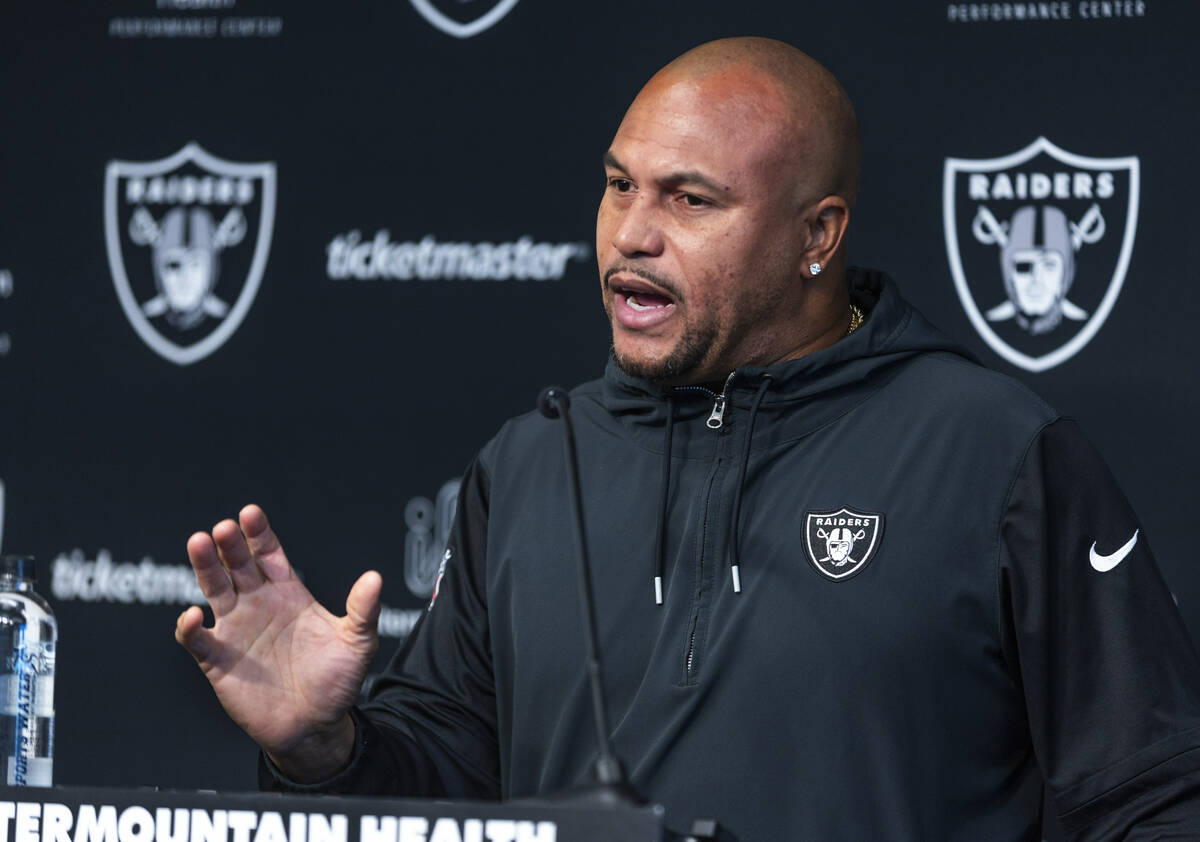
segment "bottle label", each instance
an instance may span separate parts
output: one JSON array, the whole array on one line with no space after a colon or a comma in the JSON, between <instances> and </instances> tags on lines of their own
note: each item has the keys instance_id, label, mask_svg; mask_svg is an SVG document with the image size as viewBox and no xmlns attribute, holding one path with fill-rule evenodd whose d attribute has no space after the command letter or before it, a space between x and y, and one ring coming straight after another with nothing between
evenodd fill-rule
<instances>
[{"instance_id":1,"label":"bottle label","mask_svg":"<svg viewBox=\"0 0 1200 842\"><path fill-rule=\"evenodd\" d=\"M54 644L49 642L29 642L20 634L18 646L13 654L12 671L8 676L3 700L6 712L13 718L14 744L8 759L7 784L11 786L49 786L51 782L53 711Z\"/></svg>"},{"instance_id":2,"label":"bottle label","mask_svg":"<svg viewBox=\"0 0 1200 842\"><path fill-rule=\"evenodd\" d=\"M37 757L27 758L22 770L17 757L8 757L7 777L8 785L20 785L40 787L52 787L52 758L46 757Z\"/></svg>"}]
</instances>

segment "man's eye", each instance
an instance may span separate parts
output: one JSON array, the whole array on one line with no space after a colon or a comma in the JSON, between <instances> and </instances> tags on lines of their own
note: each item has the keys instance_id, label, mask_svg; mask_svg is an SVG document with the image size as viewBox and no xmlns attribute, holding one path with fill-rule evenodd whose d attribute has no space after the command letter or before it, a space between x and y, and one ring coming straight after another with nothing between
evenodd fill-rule
<instances>
[{"instance_id":1,"label":"man's eye","mask_svg":"<svg viewBox=\"0 0 1200 842\"><path fill-rule=\"evenodd\" d=\"M608 182L610 187L621 193L629 192L632 188L632 184L628 179L620 178L610 178Z\"/></svg>"},{"instance_id":2,"label":"man's eye","mask_svg":"<svg viewBox=\"0 0 1200 842\"><path fill-rule=\"evenodd\" d=\"M683 200L686 205L690 207L701 207L706 206L710 203L701 197L691 194L683 194Z\"/></svg>"}]
</instances>

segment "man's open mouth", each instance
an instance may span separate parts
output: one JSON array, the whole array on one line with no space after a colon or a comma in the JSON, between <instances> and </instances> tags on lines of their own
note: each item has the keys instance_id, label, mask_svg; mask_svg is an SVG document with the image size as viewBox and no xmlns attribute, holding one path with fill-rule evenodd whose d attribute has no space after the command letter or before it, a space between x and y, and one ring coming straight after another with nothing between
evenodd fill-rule
<instances>
[{"instance_id":1,"label":"man's open mouth","mask_svg":"<svg viewBox=\"0 0 1200 842\"><path fill-rule=\"evenodd\" d=\"M675 299L671 294L649 282L633 276L612 278L609 285L612 292L624 298L626 302L633 310L641 312L665 308L675 303Z\"/></svg>"},{"instance_id":2,"label":"man's open mouth","mask_svg":"<svg viewBox=\"0 0 1200 842\"><path fill-rule=\"evenodd\" d=\"M626 301L634 310L641 311L651 310L664 308L672 303L670 299L662 295L647 293L634 293L626 295Z\"/></svg>"}]
</instances>

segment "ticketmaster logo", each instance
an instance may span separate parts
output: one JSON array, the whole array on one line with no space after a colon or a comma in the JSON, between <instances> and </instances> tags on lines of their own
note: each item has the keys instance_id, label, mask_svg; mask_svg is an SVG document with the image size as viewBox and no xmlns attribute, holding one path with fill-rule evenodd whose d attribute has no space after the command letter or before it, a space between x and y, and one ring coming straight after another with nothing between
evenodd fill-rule
<instances>
[{"instance_id":1,"label":"ticketmaster logo","mask_svg":"<svg viewBox=\"0 0 1200 842\"><path fill-rule=\"evenodd\" d=\"M51 561L51 591L56 600L65 601L137 603L152 605L169 604L189 605L206 603L189 565L158 565L148 556L139 563L114 563L112 555L107 549L100 549L94 559L87 559L81 549L73 549L69 554L61 553Z\"/></svg>"},{"instance_id":2,"label":"ticketmaster logo","mask_svg":"<svg viewBox=\"0 0 1200 842\"><path fill-rule=\"evenodd\" d=\"M439 242L431 235L427 235L418 242L391 242L388 230L379 230L371 241L363 241L361 231L353 230L332 240L327 247L327 274L330 279L387 280L557 280L563 278L569 259L588 260L592 252L590 246L582 242L564 243L536 242L528 235L511 242Z\"/></svg>"}]
</instances>

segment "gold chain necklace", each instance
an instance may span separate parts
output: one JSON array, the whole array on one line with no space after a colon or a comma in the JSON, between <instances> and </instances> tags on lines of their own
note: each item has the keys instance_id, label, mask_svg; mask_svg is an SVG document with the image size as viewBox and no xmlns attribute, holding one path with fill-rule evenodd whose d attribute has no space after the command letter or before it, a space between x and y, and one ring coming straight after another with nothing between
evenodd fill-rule
<instances>
[{"instance_id":1,"label":"gold chain necklace","mask_svg":"<svg viewBox=\"0 0 1200 842\"><path fill-rule=\"evenodd\" d=\"M865 317L861 309L851 302L850 307L850 320L849 327L846 334L847 336L853 333L863 322Z\"/></svg>"}]
</instances>

